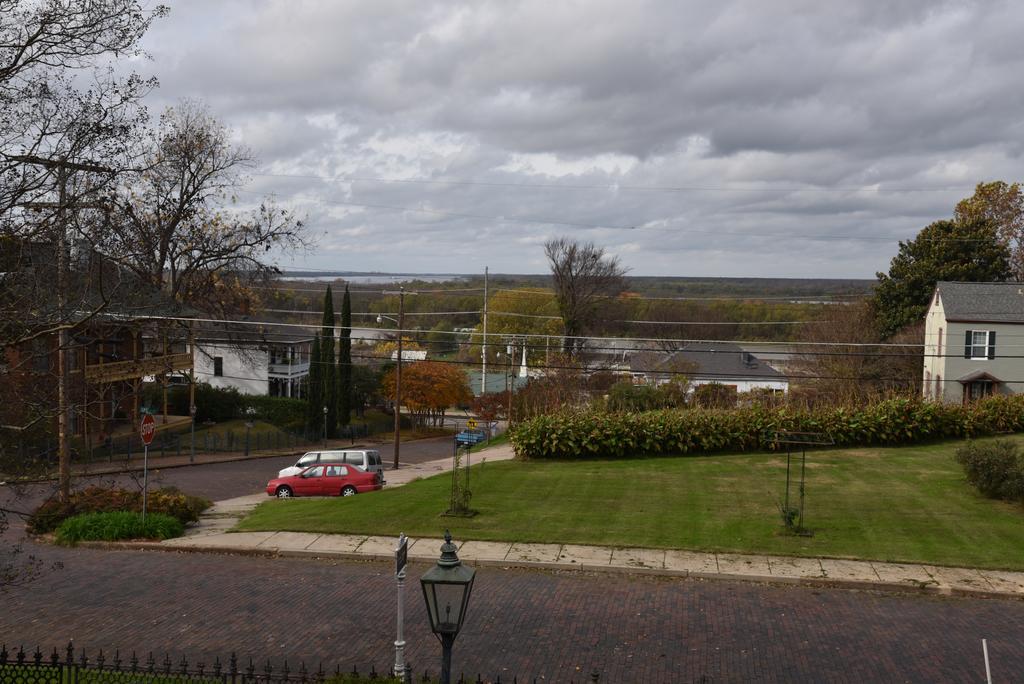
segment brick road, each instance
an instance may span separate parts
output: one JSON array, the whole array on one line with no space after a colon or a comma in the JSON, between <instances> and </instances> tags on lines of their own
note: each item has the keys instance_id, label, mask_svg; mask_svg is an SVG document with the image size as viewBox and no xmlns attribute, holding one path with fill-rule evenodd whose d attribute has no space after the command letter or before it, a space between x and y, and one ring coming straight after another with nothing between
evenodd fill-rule
<instances>
[{"instance_id":1,"label":"brick road","mask_svg":"<svg viewBox=\"0 0 1024 684\"><path fill-rule=\"evenodd\" d=\"M988 637L995 681L1013 681L1024 671L1024 602L908 596L735 583L481 568L466 625L455 647L455 669L511 681L511 674L536 676L561 683L597 667L604 682L664 682L713 681L906 682L984 681L980 638ZM392 660L394 585L388 564L226 556L32 547L48 560L62 560L65 568L3 597L0 642L60 646L70 639L87 648L151 650L209 658L233 650L261 657L287 656L293 666L299 659L385 669ZM408 655L418 669L437 666L439 646L429 633L416 580L427 566L413 566L407 596Z\"/></svg>"}]
</instances>

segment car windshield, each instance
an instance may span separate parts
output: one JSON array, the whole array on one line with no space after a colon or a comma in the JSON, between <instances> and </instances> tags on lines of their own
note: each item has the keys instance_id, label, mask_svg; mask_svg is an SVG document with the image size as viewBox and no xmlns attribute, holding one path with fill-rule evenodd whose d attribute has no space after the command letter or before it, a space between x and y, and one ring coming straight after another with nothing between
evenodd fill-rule
<instances>
[{"instance_id":1,"label":"car windshield","mask_svg":"<svg viewBox=\"0 0 1024 684\"><path fill-rule=\"evenodd\" d=\"M296 465L299 466L303 466L311 464L316 462L318 457L318 453L312 452L304 455L300 458Z\"/></svg>"}]
</instances>

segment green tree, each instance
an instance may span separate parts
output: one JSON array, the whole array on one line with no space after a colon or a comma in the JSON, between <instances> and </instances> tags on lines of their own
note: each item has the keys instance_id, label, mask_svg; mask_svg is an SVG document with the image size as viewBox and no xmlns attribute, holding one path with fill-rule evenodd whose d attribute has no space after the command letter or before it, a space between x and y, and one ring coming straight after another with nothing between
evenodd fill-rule
<instances>
[{"instance_id":1,"label":"green tree","mask_svg":"<svg viewBox=\"0 0 1024 684\"><path fill-rule=\"evenodd\" d=\"M878 279L872 300L879 331L883 338L889 338L903 328L922 319L938 280L977 282L1005 281L1012 275L1009 251L999 238L995 226L984 219L968 221L938 221L924 228L913 240L899 243L899 253L892 259L888 273L876 273Z\"/></svg>"},{"instance_id":2,"label":"green tree","mask_svg":"<svg viewBox=\"0 0 1024 684\"><path fill-rule=\"evenodd\" d=\"M307 430L314 435L318 435L322 428L323 382L322 367L320 363L321 355L319 334L315 334L312 345L310 356L310 369L307 379L308 386L307 391L308 410L307 419Z\"/></svg>"},{"instance_id":3,"label":"green tree","mask_svg":"<svg viewBox=\"0 0 1024 684\"><path fill-rule=\"evenodd\" d=\"M338 413L338 380L335 335L335 319L331 286L327 285L324 297L321 335L321 355L320 364L322 368L323 398L324 405L327 409L326 419L327 425L327 437L337 437Z\"/></svg>"},{"instance_id":4,"label":"green tree","mask_svg":"<svg viewBox=\"0 0 1024 684\"><path fill-rule=\"evenodd\" d=\"M342 305L338 365L338 417L340 424L346 425L350 423L353 400L351 348L351 299L348 285L346 284Z\"/></svg>"},{"instance_id":5,"label":"green tree","mask_svg":"<svg viewBox=\"0 0 1024 684\"><path fill-rule=\"evenodd\" d=\"M955 208L955 219L959 222L966 223L981 219L987 220L994 226L999 237L1010 251L1010 259L1014 281L1024 281L1024 194L1019 183L1008 184L1002 180L986 183L978 183L974 195L959 202Z\"/></svg>"},{"instance_id":6,"label":"green tree","mask_svg":"<svg viewBox=\"0 0 1024 684\"><path fill-rule=\"evenodd\" d=\"M380 397L380 372L367 365L356 365L350 367L352 372L352 402L358 416L363 417L368 404L375 402Z\"/></svg>"}]
</instances>

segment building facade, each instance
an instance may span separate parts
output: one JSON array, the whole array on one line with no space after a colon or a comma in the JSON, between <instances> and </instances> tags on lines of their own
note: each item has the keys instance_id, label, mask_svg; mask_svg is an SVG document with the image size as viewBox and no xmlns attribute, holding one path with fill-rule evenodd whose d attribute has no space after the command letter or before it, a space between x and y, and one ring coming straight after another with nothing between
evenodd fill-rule
<instances>
[{"instance_id":1,"label":"building facade","mask_svg":"<svg viewBox=\"0 0 1024 684\"><path fill-rule=\"evenodd\" d=\"M306 394L305 384L309 374L313 336L284 327L273 330L261 330L260 339L245 338L237 339L207 334L196 340L195 369L196 380L218 388L235 389L244 394L282 397L301 398Z\"/></svg>"},{"instance_id":2,"label":"building facade","mask_svg":"<svg viewBox=\"0 0 1024 684\"><path fill-rule=\"evenodd\" d=\"M922 391L923 398L948 403L963 403L994 394L1015 394L1024 391L1024 356L1019 351L1024 335L1024 285L1017 283L968 283L943 281L937 284L926 315Z\"/></svg>"}]
</instances>

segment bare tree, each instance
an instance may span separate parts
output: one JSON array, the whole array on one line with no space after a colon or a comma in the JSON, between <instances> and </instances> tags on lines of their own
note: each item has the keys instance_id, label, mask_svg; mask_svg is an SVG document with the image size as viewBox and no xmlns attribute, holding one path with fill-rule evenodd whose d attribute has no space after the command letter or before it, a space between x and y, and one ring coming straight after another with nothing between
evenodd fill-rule
<instances>
[{"instance_id":1,"label":"bare tree","mask_svg":"<svg viewBox=\"0 0 1024 684\"><path fill-rule=\"evenodd\" d=\"M107 305L118 289L117 279L80 279L75 276L92 271L89 258L98 231L105 227L103 197L122 171L131 165L131 153L147 115L140 99L156 83L133 74L119 75L111 60L141 54L137 44L153 20L167 12L162 5L145 10L137 0L0 0L0 289L0 390L0 450L5 474L22 465L7 448L31 429L42 429L56 416L63 436L72 404L67 391L68 353L78 329ZM32 568L14 562L18 547L0 548L0 580L5 584L32 575ZM61 492L66 494L69 480L67 440L61 438ZM4 501L0 513L12 513Z\"/></svg>"},{"instance_id":2,"label":"bare tree","mask_svg":"<svg viewBox=\"0 0 1024 684\"><path fill-rule=\"evenodd\" d=\"M803 396L815 402L836 405L859 405L879 397L895 393L917 395L922 373L922 349L918 346L923 340L923 326L908 328L887 341L909 346L881 346L882 339L877 330L873 311L867 301L845 305L833 305L826 308L821 319L806 323L801 339L815 344L802 346L792 360L795 397ZM844 346L835 343L853 343L854 346Z\"/></svg>"},{"instance_id":3,"label":"bare tree","mask_svg":"<svg viewBox=\"0 0 1024 684\"><path fill-rule=\"evenodd\" d=\"M574 357L583 347L582 335L592 330L598 316L600 304L604 298L618 296L625 288L625 269L621 266L617 257L606 255L604 250L591 243L582 243L563 237L545 242L545 252L550 265L558 308L563 320L564 337L563 352Z\"/></svg>"},{"instance_id":4,"label":"bare tree","mask_svg":"<svg viewBox=\"0 0 1024 684\"><path fill-rule=\"evenodd\" d=\"M273 249L286 250L304 246L302 223L291 213L266 200L255 210L244 211L232 208L233 194L242 186L244 171L255 163L250 150L231 144L229 131L212 116L205 106L193 101L185 101L166 111L145 145L144 168L119 187L115 195L111 228L100 246L104 253L148 284L165 292L171 299L211 313L226 313L246 309L253 294L248 286L277 272L267 261L267 253Z\"/></svg>"},{"instance_id":5,"label":"bare tree","mask_svg":"<svg viewBox=\"0 0 1024 684\"><path fill-rule=\"evenodd\" d=\"M154 19L167 13L164 6L144 10L136 0L0 0L0 227L9 233L38 225L23 211L27 203L53 199L61 175L75 162L78 182L64 189L66 194L75 189L94 195L113 174L95 174L99 167L115 172L132 141L132 134L146 115L138 101L156 83L134 74L118 77L110 66L110 59L140 54L138 43ZM67 194L64 200L73 200L75 195Z\"/></svg>"}]
</instances>

